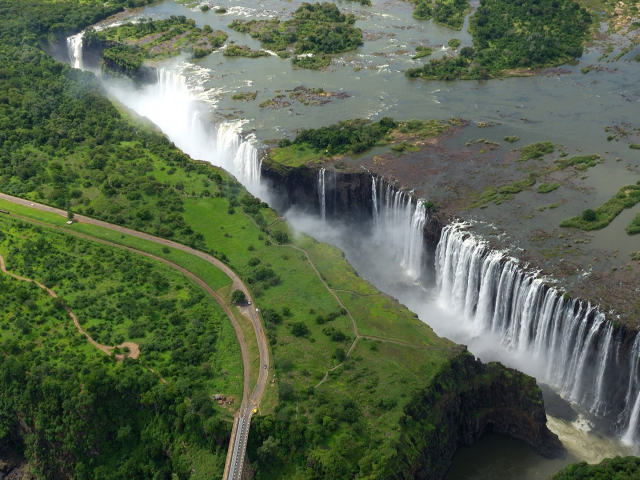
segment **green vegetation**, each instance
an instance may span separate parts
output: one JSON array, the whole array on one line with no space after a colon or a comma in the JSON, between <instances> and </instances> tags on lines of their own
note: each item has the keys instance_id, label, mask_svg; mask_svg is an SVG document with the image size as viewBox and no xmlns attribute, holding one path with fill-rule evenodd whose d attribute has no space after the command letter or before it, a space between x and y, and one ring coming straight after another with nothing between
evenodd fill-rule
<instances>
[{"instance_id":1,"label":"green vegetation","mask_svg":"<svg viewBox=\"0 0 640 480\"><path fill-rule=\"evenodd\" d=\"M640 213L638 213L630 223L627 227L626 230L629 235L633 235L638 234L640 233Z\"/></svg>"},{"instance_id":2,"label":"green vegetation","mask_svg":"<svg viewBox=\"0 0 640 480\"><path fill-rule=\"evenodd\" d=\"M254 417L248 455L263 477L294 478L312 474L319 478L390 476L418 464L420 455L433 455L432 462L446 465L446 457L427 450L440 436L455 433L446 420L450 412L440 400L485 388L495 391L528 378L496 368L470 368L460 382L452 372L470 358L461 348L438 336L414 314L361 279L337 249L292 232L266 204L248 194L233 177L205 162L193 161L162 135L122 107L115 108L92 75L54 61L35 46L51 37L54 24L61 38L111 13L99 0L86 10L76 2L35 3L0 0L0 54L0 191L120 225L189 245L225 261L248 285L261 312L275 367L269 374L270 407ZM237 388L237 349L217 307L188 281L164 267L129 253L44 229L26 228L4 216L1 243L11 267L38 278L64 294L64 300L53 302L34 286L4 277L1 281L0 412L0 446L10 444L25 455L38 478L220 478L232 426L209 398L214 388ZM303 146L317 155L316 149L351 151L380 141L404 141L444 131L449 126L435 121L398 123L386 119L376 124L361 123L305 134ZM209 264L182 251L81 222L66 227L66 218L27 207L11 206L13 212L90 235L150 250L197 273L231 301L233 288ZM140 362L128 357L121 362L99 352L78 334L61 306L66 301L99 339L112 342L127 338L140 344ZM143 367L147 363L156 367L167 383ZM426 412L411 410L417 402ZM532 393L517 384L516 392Z\"/></svg>"},{"instance_id":3,"label":"green vegetation","mask_svg":"<svg viewBox=\"0 0 640 480\"><path fill-rule=\"evenodd\" d=\"M575 156L573 157L560 159L555 161L557 164L557 169L560 170L573 166L578 170L583 171L595 166L600 157L599 155L591 154L593 155L581 156Z\"/></svg>"},{"instance_id":4,"label":"green vegetation","mask_svg":"<svg viewBox=\"0 0 640 480\"><path fill-rule=\"evenodd\" d=\"M230 428L229 415L213 404L209 395L221 392L239 397L242 387L242 367L239 348L233 331L216 303L202 293L199 287L164 265L127 252L6 217L0 219L0 250L10 272L40 281L65 298L52 299L38 286L0 274L1 299L0 324L0 383L4 412L0 417L0 444L9 442L22 447L38 478L62 478L82 472L104 478L132 478L173 473L185 479L194 465L190 457L198 457L199 478L222 474ZM84 328L96 341L112 346L131 339L140 344L140 361L126 359L120 363L95 348L79 333L63 306L67 305L75 314ZM144 366L151 366L170 383L165 384ZM22 431L18 425L21 421L29 427ZM224 356L216 353L219 348L227 351Z\"/></svg>"},{"instance_id":5,"label":"green vegetation","mask_svg":"<svg viewBox=\"0 0 640 480\"><path fill-rule=\"evenodd\" d=\"M204 57L223 45L227 37L226 33L219 31L214 32L210 26L206 25L201 29L196 27L195 21L184 16L172 16L168 19L152 21L151 19L137 23L128 23L98 31L88 29L83 39L86 48L103 48L104 69L111 73L124 73L129 76L134 76L137 71L146 60L159 60L186 53L195 58Z\"/></svg>"},{"instance_id":6,"label":"green vegetation","mask_svg":"<svg viewBox=\"0 0 640 480\"><path fill-rule=\"evenodd\" d=\"M640 144L636 144L632 143L628 146L632 149L640 150Z\"/></svg>"},{"instance_id":7,"label":"green vegetation","mask_svg":"<svg viewBox=\"0 0 640 480\"><path fill-rule=\"evenodd\" d=\"M356 19L353 14L341 14L335 4L326 2L312 4L304 3L295 11L293 20L281 21L277 19L267 20L234 20L228 27L234 30L244 33L249 33L253 38L257 38L265 49L277 52L280 56L287 56L293 52L292 62L302 68L318 69L329 65L332 59L329 55L352 50L363 44L362 33L360 29L352 26Z\"/></svg>"},{"instance_id":8,"label":"green vegetation","mask_svg":"<svg viewBox=\"0 0 640 480\"><path fill-rule=\"evenodd\" d=\"M256 99L258 93L257 91L255 92L239 92L231 95L231 99L234 100L238 100L251 101Z\"/></svg>"},{"instance_id":9,"label":"green vegetation","mask_svg":"<svg viewBox=\"0 0 640 480\"><path fill-rule=\"evenodd\" d=\"M615 217L619 215L625 208L631 208L640 202L640 181L635 185L628 185L621 188L616 195L599 207L592 210L586 210L582 215L565 220L559 226L566 227L578 228L586 231L602 229L611 223ZM636 233L631 223L630 225L632 232L628 234ZM594 213L595 217L590 213Z\"/></svg>"},{"instance_id":10,"label":"green vegetation","mask_svg":"<svg viewBox=\"0 0 640 480\"><path fill-rule=\"evenodd\" d=\"M472 202L467 208L472 208L479 207L484 208L490 201L499 206L503 202L512 198L516 194L521 192L525 189L534 186L537 181L537 175L534 173L530 173L525 179L497 187L487 187L480 193L476 195Z\"/></svg>"},{"instance_id":11,"label":"green vegetation","mask_svg":"<svg viewBox=\"0 0 640 480\"><path fill-rule=\"evenodd\" d=\"M517 136L507 136L503 138L505 139L504 140L510 143L514 143L518 141L519 141L520 138Z\"/></svg>"},{"instance_id":12,"label":"green vegetation","mask_svg":"<svg viewBox=\"0 0 640 480\"><path fill-rule=\"evenodd\" d=\"M240 56L251 58L256 58L266 56L270 56L270 54L262 50L251 50L248 46L244 45L240 46L233 44L229 46L224 50L223 55L231 57Z\"/></svg>"},{"instance_id":13,"label":"green vegetation","mask_svg":"<svg viewBox=\"0 0 640 480\"><path fill-rule=\"evenodd\" d=\"M315 162L334 155L344 155L361 153L375 146L381 146L388 145L397 140L400 144L392 147L396 152L409 151L416 151L415 146L409 142L440 136L449 126L436 120L427 121L415 120L399 123L388 117L384 117L378 123L360 119L343 121L326 127L301 130L293 141L286 139L280 140L277 147L271 150L265 162L275 168L284 167L295 167Z\"/></svg>"},{"instance_id":14,"label":"green vegetation","mask_svg":"<svg viewBox=\"0 0 640 480\"><path fill-rule=\"evenodd\" d=\"M537 192L540 193L548 193L555 190L560 187L560 184L558 183L549 184L545 183L541 183L538 187Z\"/></svg>"},{"instance_id":15,"label":"green vegetation","mask_svg":"<svg viewBox=\"0 0 640 480\"><path fill-rule=\"evenodd\" d=\"M539 142L532 144L528 145L521 148L519 158L515 161L520 162L526 161L532 159L538 159L542 158L545 154L549 154L553 152L555 148L551 142Z\"/></svg>"},{"instance_id":16,"label":"green vegetation","mask_svg":"<svg viewBox=\"0 0 640 480\"><path fill-rule=\"evenodd\" d=\"M640 458L631 456L627 457L616 457L612 459L608 458L596 465L590 465L585 462L569 465L552 477L553 480L594 480L598 479L617 480L631 480L640 477Z\"/></svg>"},{"instance_id":17,"label":"green vegetation","mask_svg":"<svg viewBox=\"0 0 640 480\"><path fill-rule=\"evenodd\" d=\"M433 51L431 47L424 46L420 46L420 45L416 47L416 55L412 57L412 59L416 59L426 57L426 56L430 56L433 52Z\"/></svg>"},{"instance_id":18,"label":"green vegetation","mask_svg":"<svg viewBox=\"0 0 640 480\"><path fill-rule=\"evenodd\" d=\"M448 40L448 46L451 48L455 49L460 46L461 42L459 39L455 38Z\"/></svg>"},{"instance_id":19,"label":"green vegetation","mask_svg":"<svg viewBox=\"0 0 640 480\"><path fill-rule=\"evenodd\" d=\"M422 67L407 70L406 76L443 80L466 79L482 79L501 76L515 70L540 68L562 64L583 54L583 42L592 22L591 14L571 0L541 0L534 3L527 3L523 1L514 2L509 0L481 0L479 8L471 18L470 25L474 48L468 47L465 54L461 51L458 58L446 57L442 59L434 59ZM413 15L423 19L425 12L430 13L430 9L425 10L426 3L419 2Z\"/></svg>"},{"instance_id":20,"label":"green vegetation","mask_svg":"<svg viewBox=\"0 0 640 480\"><path fill-rule=\"evenodd\" d=\"M462 28L465 17L470 10L470 6L468 0L414 0L415 6L413 16L418 19L427 20L432 18L437 23L459 31Z\"/></svg>"}]
</instances>

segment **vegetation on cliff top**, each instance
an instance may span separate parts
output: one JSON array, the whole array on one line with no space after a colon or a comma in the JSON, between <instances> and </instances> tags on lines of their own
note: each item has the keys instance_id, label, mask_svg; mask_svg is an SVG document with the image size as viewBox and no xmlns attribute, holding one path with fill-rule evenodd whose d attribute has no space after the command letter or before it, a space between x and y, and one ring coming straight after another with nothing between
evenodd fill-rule
<instances>
[{"instance_id":1,"label":"vegetation on cliff top","mask_svg":"<svg viewBox=\"0 0 640 480\"><path fill-rule=\"evenodd\" d=\"M353 27L355 20L354 14L342 14L334 3L311 4L303 3L295 12L292 20L282 21L278 19L264 20L234 20L228 27L239 32L250 34L253 38L257 38L265 49L277 52L282 56L293 54L293 63L303 68L317 69L328 65L331 59L329 55L352 50L363 44L362 30Z\"/></svg>"},{"instance_id":2,"label":"vegetation on cliff top","mask_svg":"<svg viewBox=\"0 0 640 480\"><path fill-rule=\"evenodd\" d=\"M630 480L640 478L640 458L631 456L626 457L616 457L612 459L608 458L596 465L590 465L585 462L569 465L552 477L552 480L594 480L598 479L615 480Z\"/></svg>"},{"instance_id":3,"label":"vegetation on cliff top","mask_svg":"<svg viewBox=\"0 0 640 480\"><path fill-rule=\"evenodd\" d=\"M104 46L103 54L107 67L112 63L117 65L129 72L135 72L145 60L159 60L186 53L195 58L199 58L207 55L217 48L221 47L227 38L227 34L221 31L213 31L209 24L201 28L196 27L194 20L181 16L172 15L170 18L161 20L144 19L137 23L128 23L98 31L88 29L83 38L84 43L87 48L94 46Z\"/></svg>"},{"instance_id":4,"label":"vegetation on cliff top","mask_svg":"<svg viewBox=\"0 0 640 480\"><path fill-rule=\"evenodd\" d=\"M386 117L377 122L371 122L363 119L345 120L329 126L316 129L305 129L300 131L293 141L284 138L278 142L278 147L271 150L265 163L276 168L283 167L296 167L328 159L337 155L345 155L362 153L376 146L385 146L397 141L403 144L408 141L413 142L435 137L440 135L450 127L446 123L435 120L428 121L412 120L405 122L397 122L390 118Z\"/></svg>"},{"instance_id":5,"label":"vegetation on cliff top","mask_svg":"<svg viewBox=\"0 0 640 480\"><path fill-rule=\"evenodd\" d=\"M410 77L423 77L429 79L449 80L460 79L482 79L500 76L517 70L541 68L561 64L582 55L584 41L592 21L590 13L571 0L541 0L536 2L501 0L481 0L480 6L470 21L470 31L473 37L473 48L467 47L462 49L459 56L433 60L421 67L407 70L406 75Z\"/></svg>"}]
</instances>

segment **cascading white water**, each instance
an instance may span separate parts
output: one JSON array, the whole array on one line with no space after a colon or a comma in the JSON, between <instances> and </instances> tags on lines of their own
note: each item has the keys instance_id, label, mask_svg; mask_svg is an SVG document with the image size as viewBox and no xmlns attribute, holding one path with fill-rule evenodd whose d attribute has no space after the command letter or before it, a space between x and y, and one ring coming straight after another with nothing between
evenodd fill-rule
<instances>
[{"instance_id":1,"label":"cascading white water","mask_svg":"<svg viewBox=\"0 0 640 480\"><path fill-rule=\"evenodd\" d=\"M215 163L230 171L251 191L259 186L261 177L261 168L262 162L258 157L258 152L256 148L250 140L243 140L241 133L243 121L236 121L234 122L225 122L219 125L216 134L216 152L215 157L219 163Z\"/></svg>"},{"instance_id":2,"label":"cascading white water","mask_svg":"<svg viewBox=\"0 0 640 480\"><path fill-rule=\"evenodd\" d=\"M591 305L562 295L555 288L546 286L544 281L519 267L516 261L503 252L490 249L487 243L468 231L470 224L456 223L444 227L436 252L436 282L439 301L446 309L459 312L463 323L476 335L495 333L503 350L535 365L538 379L558 388L565 398L600 416L610 413L613 395L606 386L616 367L611 352L613 348L613 325ZM640 335L632 353L630 378L626 401L627 407L621 413L621 425L628 425L626 438L635 440L640 424L640 388L638 360L640 355Z\"/></svg>"},{"instance_id":3,"label":"cascading white water","mask_svg":"<svg viewBox=\"0 0 640 480\"><path fill-rule=\"evenodd\" d=\"M321 218L324 222L326 219L326 199L325 176L325 168L321 168L318 172L318 188L320 208Z\"/></svg>"},{"instance_id":4,"label":"cascading white water","mask_svg":"<svg viewBox=\"0 0 640 480\"><path fill-rule=\"evenodd\" d=\"M423 200L419 199L416 204L412 217L408 235L405 240L404 252L401 264L407 271L409 275L415 278L419 277L422 271L422 263L424 247L424 228L427 218L427 212Z\"/></svg>"},{"instance_id":5,"label":"cascading white water","mask_svg":"<svg viewBox=\"0 0 640 480\"><path fill-rule=\"evenodd\" d=\"M83 54L82 50L83 42L84 31L83 31L75 35L67 38L67 48L70 61L70 65L74 68L81 69L83 68Z\"/></svg>"},{"instance_id":6,"label":"cascading white water","mask_svg":"<svg viewBox=\"0 0 640 480\"><path fill-rule=\"evenodd\" d=\"M626 406L627 410L631 409L628 426L622 438L625 443L632 444L638 441L639 437L638 431L640 426L640 382L638 378L640 371L639 362L640 364L640 332L636 337L633 345L630 357L630 371L628 388L626 396Z\"/></svg>"},{"instance_id":7,"label":"cascading white water","mask_svg":"<svg viewBox=\"0 0 640 480\"><path fill-rule=\"evenodd\" d=\"M387 245L397 260L411 278L416 279L420 277L423 272L424 254L424 227L428 218L427 212L423 199L419 199L414 203L411 194L397 190L390 184L384 185L383 181L372 176L372 195L374 235L378 243Z\"/></svg>"},{"instance_id":8,"label":"cascading white water","mask_svg":"<svg viewBox=\"0 0 640 480\"><path fill-rule=\"evenodd\" d=\"M374 228L377 228L379 223L378 199L377 189L377 178L374 176L372 176L372 194L373 216L373 220Z\"/></svg>"}]
</instances>

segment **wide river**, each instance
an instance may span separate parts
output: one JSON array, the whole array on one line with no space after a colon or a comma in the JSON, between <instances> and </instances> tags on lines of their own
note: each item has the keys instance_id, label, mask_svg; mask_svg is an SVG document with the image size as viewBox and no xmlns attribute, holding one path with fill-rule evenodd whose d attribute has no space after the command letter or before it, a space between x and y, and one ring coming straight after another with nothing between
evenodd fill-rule
<instances>
[{"instance_id":1,"label":"wide river","mask_svg":"<svg viewBox=\"0 0 640 480\"><path fill-rule=\"evenodd\" d=\"M433 58L452 53L445 47L451 38L461 39L461 47L473 44L467 31L468 17L462 31L454 31L427 21L414 20L409 2L372 0L373 5L367 8L354 1L336 1L342 12L353 12L365 36L364 46L338 57L324 72L293 68L291 61L272 56L253 59L223 56L221 50L199 60L175 59L163 65L167 70L181 73L196 97L209 107L207 114L215 122L231 118L245 119L243 130L261 142L294 134L296 129L318 127L349 118L369 118L375 120L387 115L399 120L460 117L475 122L495 123L492 129L482 129L476 136L500 142L504 136L519 135L522 144L543 141L626 161L607 163L607 177L616 181L603 181L595 176L585 181L604 199L615 193L629 163L640 164L640 151L630 151L626 142L607 142L606 126L627 124L640 127L640 62L626 61L639 53L637 47L614 63L613 58L627 40L615 37L609 42L621 42L607 58L601 59L604 44L591 46L576 65L565 65L539 76L483 81L436 82L405 78L403 71L422 64L426 59L412 60L417 45L434 46ZM560 398L549 397L549 427L558 434L570 452L565 460L545 461L522 442L488 434L472 447L461 448L446 479L545 479L569 463L579 460L596 462L607 456L631 453L635 449L598 433L582 416L561 418L566 409ZM497 359L519 368L518 359L503 357L465 334L447 329L449 313L441 310L420 285L410 284L405 273L393 260L372 262L370 258L380 258L374 242L354 241L353 236L292 214L289 219L300 227L341 247L360 274L413 309L440 334L469 345L470 350L484 360ZM277 0L200 2L212 8L204 13L195 4L190 8L170 0L162 1L136 12L131 18L162 18L180 14L194 19L199 27L206 24L229 33L229 41L259 49L259 43L246 34L237 33L226 26L234 19L260 19L291 15L301 1L282 2ZM196 140L184 134L187 125L174 125L167 117L167 107L138 92L111 89L121 101L158 123L179 147L188 152ZM262 108L258 104L301 86L349 95L322 106L305 105L293 99L291 104L280 109ZM255 101L231 100L231 95L238 91L259 93ZM607 71L582 73L580 68L596 63ZM229 12L220 16L213 11L221 5ZM463 146L465 138L451 140L452 145Z\"/></svg>"}]
</instances>

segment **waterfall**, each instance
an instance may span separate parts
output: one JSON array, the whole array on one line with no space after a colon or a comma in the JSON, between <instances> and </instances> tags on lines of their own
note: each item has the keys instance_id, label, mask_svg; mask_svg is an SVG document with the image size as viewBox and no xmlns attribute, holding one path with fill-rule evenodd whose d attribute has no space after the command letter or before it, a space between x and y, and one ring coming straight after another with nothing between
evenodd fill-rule
<instances>
[{"instance_id":1,"label":"waterfall","mask_svg":"<svg viewBox=\"0 0 640 480\"><path fill-rule=\"evenodd\" d=\"M424 246L424 227L427 217L427 213L423 200L418 200L412 217L408 235L405 240L404 250L401 265L407 270L408 274L414 278L418 278L422 270L422 262Z\"/></svg>"},{"instance_id":2,"label":"waterfall","mask_svg":"<svg viewBox=\"0 0 640 480\"><path fill-rule=\"evenodd\" d=\"M318 172L318 188L321 218L324 222L326 219L326 202L325 179L325 168L321 168Z\"/></svg>"},{"instance_id":3,"label":"waterfall","mask_svg":"<svg viewBox=\"0 0 640 480\"><path fill-rule=\"evenodd\" d=\"M219 125L216 134L216 155L217 163L232 173L246 186L251 190L259 185L261 177L261 168L262 162L258 157L258 150L252 142L252 140L243 140L241 133L243 121L237 121L233 122L225 122Z\"/></svg>"},{"instance_id":4,"label":"waterfall","mask_svg":"<svg viewBox=\"0 0 640 480\"><path fill-rule=\"evenodd\" d=\"M638 434L640 415L640 382L638 379L640 356L640 332L636 337L633 345L630 357L630 370L629 383L626 398L626 404L627 410L632 407L628 426L622 438L627 443L631 444L638 440Z\"/></svg>"},{"instance_id":5,"label":"waterfall","mask_svg":"<svg viewBox=\"0 0 640 480\"><path fill-rule=\"evenodd\" d=\"M377 180L375 176L372 176L372 196L373 220L374 228L378 227L379 217L378 205L377 184Z\"/></svg>"},{"instance_id":6,"label":"waterfall","mask_svg":"<svg viewBox=\"0 0 640 480\"><path fill-rule=\"evenodd\" d=\"M417 279L423 274L425 258L424 251L424 227L428 219L428 215L423 199L414 200L411 194L394 188L392 184L387 184L381 179L372 177L372 193L374 237L377 243L387 247L389 251L411 278Z\"/></svg>"},{"instance_id":7,"label":"waterfall","mask_svg":"<svg viewBox=\"0 0 640 480\"><path fill-rule=\"evenodd\" d=\"M83 68L83 51L82 53L84 31L83 31L75 35L67 38L67 48L70 61L70 65L74 68L81 69Z\"/></svg>"},{"instance_id":8,"label":"waterfall","mask_svg":"<svg viewBox=\"0 0 640 480\"><path fill-rule=\"evenodd\" d=\"M636 440L640 423L640 335L635 339L629 367L619 363L614 354L614 326L605 316L589 303L571 299L518 265L517 261L504 252L491 249L487 243L469 231L470 224L455 223L444 227L435 257L437 295L441 305L460 314L461 321L477 335L493 333L503 350L523 359L534 368L538 379L557 388L564 397L598 416L614 413L619 414L617 428L626 427L624 438L629 441ZM622 380L628 383L626 398L616 385Z\"/></svg>"}]
</instances>

